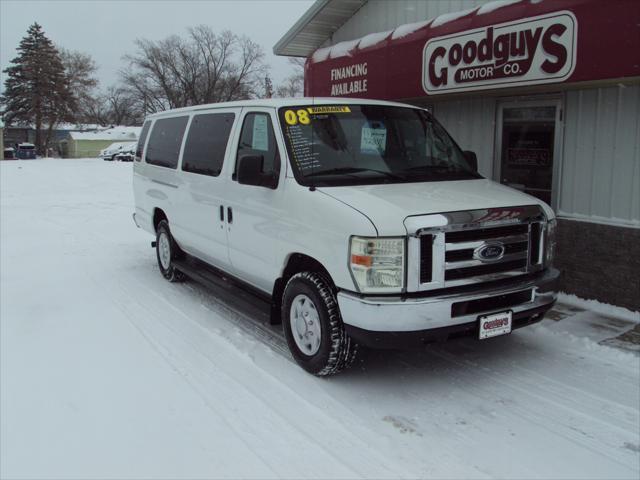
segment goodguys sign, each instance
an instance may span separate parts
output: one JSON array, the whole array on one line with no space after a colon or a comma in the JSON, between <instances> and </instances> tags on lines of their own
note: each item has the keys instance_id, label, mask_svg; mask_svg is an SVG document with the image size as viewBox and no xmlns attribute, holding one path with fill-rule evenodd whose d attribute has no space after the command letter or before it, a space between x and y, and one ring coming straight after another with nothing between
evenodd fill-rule
<instances>
[{"instance_id":1,"label":"goodguys sign","mask_svg":"<svg viewBox=\"0 0 640 480\"><path fill-rule=\"evenodd\" d=\"M598 82L603 85L640 81L640 0L570 0L554 1L548 0L540 2L521 1L492 7L486 12L479 7L463 16L445 21L426 21L421 24L401 26L392 32L376 35L377 43L363 39L345 42L319 49L307 61L305 73L305 94L309 96L343 95L357 97L397 100L413 100L430 96L473 95L491 89L522 93L534 93L587 82Z\"/></svg>"},{"instance_id":2,"label":"goodguys sign","mask_svg":"<svg viewBox=\"0 0 640 480\"><path fill-rule=\"evenodd\" d=\"M561 11L550 14L527 18L431 39L426 43L423 53L423 88L430 95L485 89L563 81L571 75L575 67L578 24L575 17L570 11Z\"/></svg>"}]
</instances>

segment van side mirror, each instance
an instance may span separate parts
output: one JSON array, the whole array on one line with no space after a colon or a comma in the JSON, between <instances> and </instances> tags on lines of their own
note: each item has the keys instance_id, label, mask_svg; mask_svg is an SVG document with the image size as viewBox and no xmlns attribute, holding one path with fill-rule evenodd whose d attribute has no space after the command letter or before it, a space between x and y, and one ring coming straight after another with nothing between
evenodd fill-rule
<instances>
[{"instance_id":1,"label":"van side mirror","mask_svg":"<svg viewBox=\"0 0 640 480\"><path fill-rule=\"evenodd\" d=\"M277 188L277 177L272 173L263 173L264 155L244 155L239 158L237 172L237 177L238 183L248 185L261 186L273 189Z\"/></svg>"},{"instance_id":2,"label":"van side mirror","mask_svg":"<svg viewBox=\"0 0 640 480\"><path fill-rule=\"evenodd\" d=\"M463 151L463 154L466 160L472 168L474 172L478 173L478 163L476 153L472 151Z\"/></svg>"}]
</instances>

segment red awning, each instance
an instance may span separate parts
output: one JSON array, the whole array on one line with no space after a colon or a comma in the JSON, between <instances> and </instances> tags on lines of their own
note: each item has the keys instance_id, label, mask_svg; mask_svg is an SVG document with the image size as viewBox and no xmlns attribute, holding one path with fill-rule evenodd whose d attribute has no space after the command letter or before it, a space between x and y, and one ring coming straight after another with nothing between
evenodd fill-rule
<instances>
[{"instance_id":1,"label":"red awning","mask_svg":"<svg viewBox=\"0 0 640 480\"><path fill-rule=\"evenodd\" d=\"M524 0L517 2L492 2L470 10L442 15L429 21L401 26L392 31L375 33L356 40L317 50L308 60L305 69L305 95L310 96L338 96L389 99L403 99L507 88L640 77L640 0L559 0L536 2Z\"/></svg>"}]
</instances>

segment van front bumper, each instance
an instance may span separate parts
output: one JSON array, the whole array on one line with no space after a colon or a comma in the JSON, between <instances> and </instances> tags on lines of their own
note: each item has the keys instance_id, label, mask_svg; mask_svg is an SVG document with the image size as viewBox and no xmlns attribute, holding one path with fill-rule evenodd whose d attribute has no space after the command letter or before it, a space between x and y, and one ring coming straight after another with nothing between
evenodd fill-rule
<instances>
[{"instance_id":1,"label":"van front bumper","mask_svg":"<svg viewBox=\"0 0 640 480\"><path fill-rule=\"evenodd\" d=\"M479 316L510 310L512 314L512 330L540 321L556 301L556 284L559 273L556 269L548 269L535 276L517 280L513 279L507 284L473 289L466 289L434 295L367 296L345 291L338 292L338 302L347 333L360 344L376 348L389 348L417 346L454 337L478 336Z\"/></svg>"}]
</instances>

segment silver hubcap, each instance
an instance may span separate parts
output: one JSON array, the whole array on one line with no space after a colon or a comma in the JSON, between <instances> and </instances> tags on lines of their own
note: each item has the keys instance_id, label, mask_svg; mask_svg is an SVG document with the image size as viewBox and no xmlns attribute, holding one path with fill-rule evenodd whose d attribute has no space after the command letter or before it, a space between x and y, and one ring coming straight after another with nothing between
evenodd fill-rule
<instances>
[{"instance_id":1,"label":"silver hubcap","mask_svg":"<svg viewBox=\"0 0 640 480\"><path fill-rule=\"evenodd\" d=\"M291 305L290 314L290 322L292 334L295 342L298 348L307 355L312 356L319 350L321 338L321 329L319 316L316 308L312 300L304 294L300 294L295 297Z\"/></svg>"},{"instance_id":2,"label":"silver hubcap","mask_svg":"<svg viewBox=\"0 0 640 480\"><path fill-rule=\"evenodd\" d=\"M158 242L158 250L160 262L163 269L167 270L169 268L171 259L170 244L168 236L165 232L162 232L159 237Z\"/></svg>"}]
</instances>

